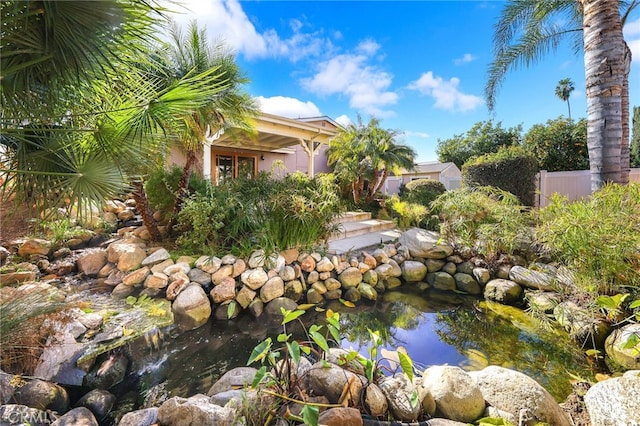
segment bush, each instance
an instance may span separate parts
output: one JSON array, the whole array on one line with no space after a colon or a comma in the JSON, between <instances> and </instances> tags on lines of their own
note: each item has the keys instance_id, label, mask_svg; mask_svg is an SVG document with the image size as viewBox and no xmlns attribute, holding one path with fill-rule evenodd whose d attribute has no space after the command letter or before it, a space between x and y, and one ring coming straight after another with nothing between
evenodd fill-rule
<instances>
[{"instance_id":1,"label":"bush","mask_svg":"<svg viewBox=\"0 0 640 426\"><path fill-rule=\"evenodd\" d=\"M169 169L158 169L149 174L147 181L145 183L145 192L149 201L151 208L155 210L159 210L166 213L172 212L174 206L178 184L182 173L182 168L174 165ZM197 193L206 193L207 189L208 181L193 172L190 177L188 190L190 194Z\"/></svg>"},{"instance_id":2,"label":"bush","mask_svg":"<svg viewBox=\"0 0 640 426\"><path fill-rule=\"evenodd\" d=\"M394 195L387 200L386 204L391 210L394 213L393 216L398 219L398 225L400 228L419 227L423 227L427 225L429 218L429 209L424 205L401 200L399 196Z\"/></svg>"},{"instance_id":3,"label":"bush","mask_svg":"<svg viewBox=\"0 0 640 426\"><path fill-rule=\"evenodd\" d=\"M465 187L451 191L447 191L432 203L433 212L438 215L441 221L440 232L455 248L469 248L478 253L484 255L487 260L495 259L502 253L511 254L530 249L532 238L532 230L529 215L523 213L523 209L516 196L508 192L492 187Z\"/></svg>"},{"instance_id":4,"label":"bush","mask_svg":"<svg viewBox=\"0 0 640 426\"><path fill-rule=\"evenodd\" d=\"M182 234L177 243L186 249L214 252L230 251L236 253L262 248L268 253L293 247L302 248L310 247L329 237L334 228L333 220L343 209L334 180L331 175L321 175L312 179L301 173L294 173L277 180L267 173L261 173L254 179L236 179L219 186L211 186L203 193L197 193L187 200L178 218Z\"/></svg>"},{"instance_id":5,"label":"bush","mask_svg":"<svg viewBox=\"0 0 640 426\"><path fill-rule=\"evenodd\" d=\"M549 205L540 211L537 237L542 244L549 249L554 257L572 269L575 273L576 284L584 290L599 294L610 294L620 291L624 287L637 291L640 284L640 226L637 221L640 216L640 184L630 184L625 186L610 184L592 195L591 199L577 202L570 202L564 197L554 194Z\"/></svg>"},{"instance_id":6,"label":"bush","mask_svg":"<svg viewBox=\"0 0 640 426\"><path fill-rule=\"evenodd\" d=\"M428 207L437 197L446 192L446 188L441 182L431 179L415 179L404 185L400 189L399 195L401 200L411 203L416 203Z\"/></svg>"},{"instance_id":7,"label":"bush","mask_svg":"<svg viewBox=\"0 0 640 426\"><path fill-rule=\"evenodd\" d=\"M535 178L538 171L537 160L521 147L513 146L500 149L497 153L492 153L477 157L464 164L462 169L463 185L472 187L481 186L492 186L509 192L517 196L522 204L529 206L534 206L536 189Z\"/></svg>"}]
</instances>

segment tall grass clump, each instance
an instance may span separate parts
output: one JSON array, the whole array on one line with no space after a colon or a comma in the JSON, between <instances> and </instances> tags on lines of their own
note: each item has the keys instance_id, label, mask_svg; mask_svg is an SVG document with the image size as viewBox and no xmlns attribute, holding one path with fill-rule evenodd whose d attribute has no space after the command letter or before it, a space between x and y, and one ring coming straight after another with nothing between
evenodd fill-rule
<instances>
[{"instance_id":1,"label":"tall grass clump","mask_svg":"<svg viewBox=\"0 0 640 426\"><path fill-rule=\"evenodd\" d=\"M533 229L530 217L525 208L520 203L518 197L508 192L492 187L463 187L443 194L432 203L433 213L437 214L441 222L440 229L441 235L445 238L455 247L461 249L470 249L474 252L482 255L489 261L495 259L501 254L511 254L531 249Z\"/></svg>"},{"instance_id":2,"label":"tall grass clump","mask_svg":"<svg viewBox=\"0 0 640 426\"><path fill-rule=\"evenodd\" d=\"M51 319L66 307L65 303L55 296L54 292L49 288L32 285L24 285L19 288L4 292L0 304L0 367L3 371L13 374L32 374L38 362L49 332L44 325L47 319Z\"/></svg>"},{"instance_id":3,"label":"tall grass clump","mask_svg":"<svg viewBox=\"0 0 640 426\"><path fill-rule=\"evenodd\" d=\"M402 199L397 195L393 195L387 200L385 204L392 211L392 215L397 221L398 226L404 229L410 227L426 227L429 221L429 217L430 210L424 205L419 203L407 201Z\"/></svg>"},{"instance_id":4,"label":"tall grass clump","mask_svg":"<svg viewBox=\"0 0 640 426\"><path fill-rule=\"evenodd\" d=\"M177 242L182 248L215 253L229 251L242 255L260 247L269 253L290 248L303 248L312 247L327 239L335 227L334 220L344 209L335 183L331 175L320 175L312 179L301 173L290 174L280 179L274 179L270 173L260 173L255 179L236 179L217 186L211 186L205 191L200 191L187 200L179 216L181 234Z\"/></svg>"},{"instance_id":5,"label":"tall grass clump","mask_svg":"<svg viewBox=\"0 0 640 426\"><path fill-rule=\"evenodd\" d=\"M640 287L640 184L620 185L610 184L593 194L590 199L570 203L566 198L556 194L550 200L550 204L540 211L536 237L551 253L557 260L565 264L575 272L576 284L582 289L592 293L603 294L611 294L624 290L638 292Z\"/></svg>"}]
</instances>

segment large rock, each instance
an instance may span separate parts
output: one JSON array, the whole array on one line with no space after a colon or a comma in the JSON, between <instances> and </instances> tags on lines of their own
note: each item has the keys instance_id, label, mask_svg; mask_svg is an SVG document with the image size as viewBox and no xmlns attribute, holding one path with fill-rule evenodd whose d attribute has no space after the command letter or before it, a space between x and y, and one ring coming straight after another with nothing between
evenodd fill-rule
<instances>
[{"instance_id":1,"label":"large rock","mask_svg":"<svg viewBox=\"0 0 640 426\"><path fill-rule=\"evenodd\" d=\"M123 416L117 426L151 426L157 423L158 413L158 408L156 407L149 408L138 410L127 413Z\"/></svg>"},{"instance_id":2,"label":"large rock","mask_svg":"<svg viewBox=\"0 0 640 426\"><path fill-rule=\"evenodd\" d=\"M388 404L386 396L378 386L372 383L370 383L365 390L365 405L369 413L373 416L380 417L386 414L388 408Z\"/></svg>"},{"instance_id":3,"label":"large rock","mask_svg":"<svg viewBox=\"0 0 640 426\"><path fill-rule=\"evenodd\" d=\"M269 278L266 272L261 268L256 269L249 269L244 271L240 276L243 283L252 290L257 290L265 284Z\"/></svg>"},{"instance_id":4,"label":"large rock","mask_svg":"<svg viewBox=\"0 0 640 426\"><path fill-rule=\"evenodd\" d=\"M499 278L490 281L485 285L484 294L485 299L508 305L516 304L521 300L523 293L522 287L513 281Z\"/></svg>"},{"instance_id":5,"label":"large rock","mask_svg":"<svg viewBox=\"0 0 640 426\"><path fill-rule=\"evenodd\" d=\"M161 425L182 426L230 426L234 424L235 416L235 412L232 408L222 407L211 403L209 397L201 394L198 394L188 398L174 397L169 399L160 406L158 412L158 421Z\"/></svg>"},{"instance_id":6,"label":"large rock","mask_svg":"<svg viewBox=\"0 0 640 426\"><path fill-rule=\"evenodd\" d=\"M202 256L195 261L195 267L200 269L207 273L212 274L216 272L220 268L222 264L221 260L217 257L213 256Z\"/></svg>"},{"instance_id":7,"label":"large rock","mask_svg":"<svg viewBox=\"0 0 640 426\"><path fill-rule=\"evenodd\" d=\"M321 363L315 363L308 373L309 385L310 389L317 395L322 395L328 398L331 403L338 403L341 396L346 387L346 394L349 405L354 406L360 402L363 386L366 382L365 378L332 364L326 367Z\"/></svg>"},{"instance_id":8,"label":"large rock","mask_svg":"<svg viewBox=\"0 0 640 426\"><path fill-rule=\"evenodd\" d=\"M448 366L435 366L427 369L423 375L422 387L432 395L436 404L436 413L444 417L455 421L466 422L472 422L477 419L483 414L485 407L485 399L480 389L468 373L458 367Z\"/></svg>"},{"instance_id":9,"label":"large rock","mask_svg":"<svg viewBox=\"0 0 640 426\"><path fill-rule=\"evenodd\" d=\"M84 250L78 257L76 263L79 272L91 277L97 276L100 271L107 263L107 253L105 249L90 249L88 250Z\"/></svg>"},{"instance_id":10,"label":"large rock","mask_svg":"<svg viewBox=\"0 0 640 426\"><path fill-rule=\"evenodd\" d=\"M477 295L482 293L480 286L473 276L466 273L457 272L454 276L454 281L455 279L457 289L472 295Z\"/></svg>"},{"instance_id":11,"label":"large rock","mask_svg":"<svg viewBox=\"0 0 640 426\"><path fill-rule=\"evenodd\" d=\"M89 409L97 419L104 419L111 410L116 400L115 395L105 390L97 389L93 389L82 397L76 404L76 407L81 406Z\"/></svg>"},{"instance_id":12,"label":"large rock","mask_svg":"<svg viewBox=\"0 0 640 426\"><path fill-rule=\"evenodd\" d=\"M351 288L355 287L362 282L363 274L358 268L354 267L347 267L338 277L338 279L341 283L343 288Z\"/></svg>"},{"instance_id":13,"label":"large rock","mask_svg":"<svg viewBox=\"0 0 640 426\"><path fill-rule=\"evenodd\" d=\"M520 424L524 426L532 426L541 422L556 426L568 426L572 424L566 414L550 394L539 384L534 380L522 373L512 370L497 366L489 366L482 370L469 373L480 389L487 403L503 413L507 414L506 419L514 424Z\"/></svg>"},{"instance_id":14,"label":"large rock","mask_svg":"<svg viewBox=\"0 0 640 426\"><path fill-rule=\"evenodd\" d=\"M226 278L212 289L210 293L211 298L214 303L219 304L228 301L233 300L236 296L236 284L234 279L230 277L226 277Z\"/></svg>"},{"instance_id":15,"label":"large rock","mask_svg":"<svg viewBox=\"0 0 640 426\"><path fill-rule=\"evenodd\" d=\"M584 397L584 402L588 413L590 417L592 426L640 425L640 370L627 371L622 377L613 378L597 383L590 388Z\"/></svg>"},{"instance_id":16,"label":"large rock","mask_svg":"<svg viewBox=\"0 0 640 426\"><path fill-rule=\"evenodd\" d=\"M49 426L52 424L52 418L54 415L46 411L19 404L8 404L0 406L0 425L14 425Z\"/></svg>"},{"instance_id":17,"label":"large rock","mask_svg":"<svg viewBox=\"0 0 640 426\"><path fill-rule=\"evenodd\" d=\"M252 383L257 372L257 369L250 367L237 367L223 374L211 387L207 393L208 396L210 396L233 389L251 386Z\"/></svg>"},{"instance_id":18,"label":"large rock","mask_svg":"<svg viewBox=\"0 0 640 426\"><path fill-rule=\"evenodd\" d=\"M412 404L412 394L417 391L416 386L403 374L398 374L388 377L384 377L378 384L380 389L386 397L391 412L396 420L410 422L415 421L421 412L422 408L420 403Z\"/></svg>"},{"instance_id":19,"label":"large rock","mask_svg":"<svg viewBox=\"0 0 640 426\"><path fill-rule=\"evenodd\" d=\"M423 263L415 261L405 261L401 267L402 272L402 276L405 282L418 282L423 281L426 276L427 272L427 267Z\"/></svg>"},{"instance_id":20,"label":"large rock","mask_svg":"<svg viewBox=\"0 0 640 426\"><path fill-rule=\"evenodd\" d=\"M611 329L609 322L602 316L587 311L575 303L570 301L566 301L554 306L553 313L556 321L566 329L574 339L578 341L582 347L594 348L601 348L605 345L605 340L609 334Z\"/></svg>"},{"instance_id":21,"label":"large rock","mask_svg":"<svg viewBox=\"0 0 640 426\"><path fill-rule=\"evenodd\" d=\"M207 296L201 286L197 285L190 285L178 294L172 305L172 310L175 316L177 324L184 330L188 330L195 329L205 324L211 316L211 305Z\"/></svg>"},{"instance_id":22,"label":"large rock","mask_svg":"<svg viewBox=\"0 0 640 426\"><path fill-rule=\"evenodd\" d=\"M170 258L169 252L164 248L160 248L156 250L144 259L141 264L143 266L148 266L150 267L157 264L162 262Z\"/></svg>"},{"instance_id":23,"label":"large rock","mask_svg":"<svg viewBox=\"0 0 640 426\"><path fill-rule=\"evenodd\" d=\"M517 265L512 267L509 273L509 279L525 287L538 290L550 291L554 290L554 286L555 280L554 276L546 272L529 269Z\"/></svg>"},{"instance_id":24,"label":"large rock","mask_svg":"<svg viewBox=\"0 0 640 426\"><path fill-rule=\"evenodd\" d=\"M107 254L109 262L116 263L118 270L125 272L129 272L133 270L138 269L141 265L142 261L146 258L146 251L137 244L127 243L112 243L107 250Z\"/></svg>"},{"instance_id":25,"label":"large rock","mask_svg":"<svg viewBox=\"0 0 640 426\"><path fill-rule=\"evenodd\" d=\"M640 356L639 352L640 344L637 344L633 347L625 348L624 346L632 336L640 337L640 323L632 323L615 330L605 339L605 350L608 357L608 361L613 367L628 370L640 370Z\"/></svg>"},{"instance_id":26,"label":"large rock","mask_svg":"<svg viewBox=\"0 0 640 426\"><path fill-rule=\"evenodd\" d=\"M318 424L326 426L363 426L363 419L358 409L347 407L339 407L337 408L331 408L320 413L318 420Z\"/></svg>"},{"instance_id":27,"label":"large rock","mask_svg":"<svg viewBox=\"0 0 640 426\"><path fill-rule=\"evenodd\" d=\"M445 272L437 272L433 273L427 273L427 282L435 289L445 291L454 291L456 288L456 283L454 278L449 274Z\"/></svg>"},{"instance_id":28,"label":"large rock","mask_svg":"<svg viewBox=\"0 0 640 426\"><path fill-rule=\"evenodd\" d=\"M92 412L87 408L83 407L79 407L73 409L66 413L51 424L51 426L99 426L99 424Z\"/></svg>"},{"instance_id":29,"label":"large rock","mask_svg":"<svg viewBox=\"0 0 640 426\"><path fill-rule=\"evenodd\" d=\"M64 388L54 383L40 380L34 380L15 390L13 397L13 402L42 410L51 410L59 413L63 413L67 411L69 407L69 396Z\"/></svg>"},{"instance_id":30,"label":"large rock","mask_svg":"<svg viewBox=\"0 0 640 426\"><path fill-rule=\"evenodd\" d=\"M267 303L274 299L284 296L284 283L282 279L278 276L274 276L266 281L264 285L260 289L260 297L263 303Z\"/></svg>"},{"instance_id":31,"label":"large rock","mask_svg":"<svg viewBox=\"0 0 640 426\"><path fill-rule=\"evenodd\" d=\"M435 259L441 259L445 258L453 253L453 248L449 245L442 242L439 233L418 228L413 228L404 232L399 239L400 244L408 249L411 256L415 257Z\"/></svg>"},{"instance_id":32,"label":"large rock","mask_svg":"<svg viewBox=\"0 0 640 426\"><path fill-rule=\"evenodd\" d=\"M18 249L18 253L20 257L27 258L32 255L39 255L46 256L50 253L51 249L51 242L47 240L41 239L29 239L22 243Z\"/></svg>"}]
</instances>

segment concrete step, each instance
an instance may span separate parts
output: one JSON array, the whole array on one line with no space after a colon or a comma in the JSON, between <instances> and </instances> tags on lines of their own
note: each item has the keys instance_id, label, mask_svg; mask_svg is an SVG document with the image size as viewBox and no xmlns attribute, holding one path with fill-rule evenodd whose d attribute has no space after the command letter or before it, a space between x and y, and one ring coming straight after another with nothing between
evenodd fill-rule
<instances>
[{"instance_id":1,"label":"concrete step","mask_svg":"<svg viewBox=\"0 0 640 426\"><path fill-rule=\"evenodd\" d=\"M371 212L357 212L351 211L343 213L334 220L334 223L345 223L361 221L367 220L371 219Z\"/></svg>"},{"instance_id":2,"label":"concrete step","mask_svg":"<svg viewBox=\"0 0 640 426\"><path fill-rule=\"evenodd\" d=\"M334 233L330 238L330 240L341 239L348 238L373 232L377 232L395 228L395 224L392 220L387 220L367 219L369 220L364 220L341 223L340 230Z\"/></svg>"},{"instance_id":3,"label":"concrete step","mask_svg":"<svg viewBox=\"0 0 640 426\"><path fill-rule=\"evenodd\" d=\"M364 250L371 251L381 244L392 242L401 236L401 232L397 229L388 229L376 232L371 232L364 234L347 238L330 241L328 250L329 254L341 254L353 252L358 252Z\"/></svg>"}]
</instances>

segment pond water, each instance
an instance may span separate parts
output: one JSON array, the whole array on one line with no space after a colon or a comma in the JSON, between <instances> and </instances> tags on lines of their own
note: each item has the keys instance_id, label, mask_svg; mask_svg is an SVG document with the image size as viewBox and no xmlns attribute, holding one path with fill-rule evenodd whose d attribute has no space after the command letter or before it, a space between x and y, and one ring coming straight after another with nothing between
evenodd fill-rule
<instances>
[{"instance_id":1,"label":"pond water","mask_svg":"<svg viewBox=\"0 0 640 426\"><path fill-rule=\"evenodd\" d=\"M340 312L344 348L352 347L367 356L371 344L368 329L380 331L385 350L394 350L400 346L404 347L416 365L425 368L432 365L455 365L467 370L477 370L489 365L499 365L520 371L537 380L560 402L571 392L571 376L592 379L596 369L563 332L544 331L518 309L484 302L465 296L430 291L419 293L398 291L385 293L376 303L349 308L336 301L324 308ZM141 394L152 399L162 395L187 397L197 393L206 393L213 383L225 372L234 367L245 366L252 349L267 336L276 336L281 330L279 321L269 321L263 317L256 319L246 316L232 321L213 321L201 328L185 333L164 336L161 350L155 350L145 345L142 339L131 347L130 352L135 360L127 387L136 386ZM321 323L325 313L311 309L303 317L307 327L314 322Z\"/></svg>"}]
</instances>

